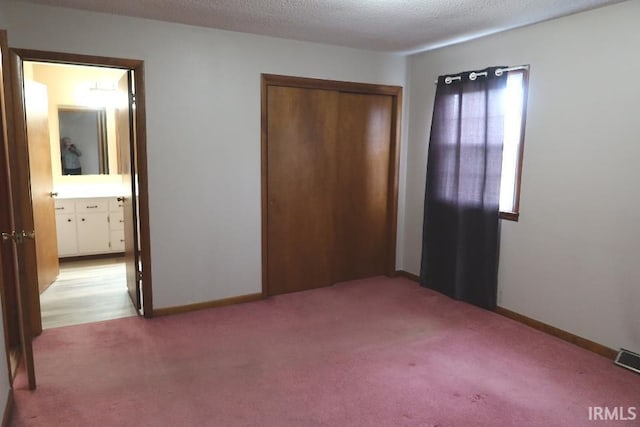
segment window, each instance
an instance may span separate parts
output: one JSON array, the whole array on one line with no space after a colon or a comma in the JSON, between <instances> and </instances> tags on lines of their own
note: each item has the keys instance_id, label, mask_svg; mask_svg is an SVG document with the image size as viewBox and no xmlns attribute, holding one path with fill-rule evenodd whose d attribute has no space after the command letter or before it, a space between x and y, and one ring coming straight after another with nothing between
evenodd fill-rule
<instances>
[{"instance_id":1,"label":"window","mask_svg":"<svg viewBox=\"0 0 640 427\"><path fill-rule=\"evenodd\" d=\"M508 73L505 97L505 116L504 139L501 182L500 195L500 218L517 221L519 216L519 203L525 123L528 79L528 69L510 71Z\"/></svg>"}]
</instances>

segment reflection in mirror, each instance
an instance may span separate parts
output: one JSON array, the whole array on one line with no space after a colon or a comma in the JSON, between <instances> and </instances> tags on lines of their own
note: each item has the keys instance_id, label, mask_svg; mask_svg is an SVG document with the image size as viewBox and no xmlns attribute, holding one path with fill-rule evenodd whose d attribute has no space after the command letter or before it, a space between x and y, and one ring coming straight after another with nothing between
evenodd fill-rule
<instances>
[{"instance_id":1,"label":"reflection in mirror","mask_svg":"<svg viewBox=\"0 0 640 427\"><path fill-rule=\"evenodd\" d=\"M69 188L98 183L119 182L118 171L118 158L116 109L127 104L127 96L119 93L117 83L125 73L124 70L103 67L23 61L25 79L30 79L47 86L48 92L48 115L52 169L54 188L69 186ZM61 141L63 137L70 137L71 141L82 154L78 159L80 163L81 175L63 175L61 160ZM60 110L87 111L91 124L84 133L89 135L74 135L64 122L66 113ZM82 146L92 140L88 147ZM99 145L98 141L106 141Z\"/></svg>"},{"instance_id":2,"label":"reflection in mirror","mask_svg":"<svg viewBox=\"0 0 640 427\"><path fill-rule=\"evenodd\" d=\"M74 106L72 107L59 107L58 111L61 159L61 169L63 175L84 175L109 174L106 117L106 110L102 108L89 108Z\"/></svg>"}]
</instances>

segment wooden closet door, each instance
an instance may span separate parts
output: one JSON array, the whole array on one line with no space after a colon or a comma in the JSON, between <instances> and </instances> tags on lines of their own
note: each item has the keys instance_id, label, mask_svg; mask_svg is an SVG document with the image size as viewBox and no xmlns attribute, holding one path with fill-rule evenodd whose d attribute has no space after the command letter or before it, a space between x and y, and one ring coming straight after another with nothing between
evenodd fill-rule
<instances>
[{"instance_id":1,"label":"wooden closet door","mask_svg":"<svg viewBox=\"0 0 640 427\"><path fill-rule=\"evenodd\" d=\"M337 282L387 274L388 268L391 223L390 219L391 211L390 173L393 100L392 96L349 93L341 93L339 97L339 116L337 134L337 183L334 196L335 233L336 237L333 281Z\"/></svg>"},{"instance_id":2,"label":"wooden closet door","mask_svg":"<svg viewBox=\"0 0 640 427\"><path fill-rule=\"evenodd\" d=\"M334 234L333 196L335 184L335 149L338 106L338 92L334 91L275 86L269 86L267 93L268 114L267 119L268 142L267 147L267 194L268 212L267 223L268 243L267 254L268 294L273 295L332 285Z\"/></svg>"}]
</instances>

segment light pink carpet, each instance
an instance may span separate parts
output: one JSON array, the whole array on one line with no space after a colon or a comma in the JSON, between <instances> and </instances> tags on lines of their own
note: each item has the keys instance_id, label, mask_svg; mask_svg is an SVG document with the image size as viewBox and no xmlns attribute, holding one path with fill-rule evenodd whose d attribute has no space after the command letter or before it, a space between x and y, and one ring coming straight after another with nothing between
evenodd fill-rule
<instances>
[{"instance_id":1,"label":"light pink carpet","mask_svg":"<svg viewBox=\"0 0 640 427\"><path fill-rule=\"evenodd\" d=\"M317 290L279 296L264 301L149 320L133 318L48 330L34 341L39 388L33 393L25 390L23 373L16 381L16 411L12 425L23 426L414 426L561 426L636 425L640 422L589 422L588 406L640 407L640 376L613 365L611 361L507 319L426 290L405 279L374 278Z\"/></svg>"}]
</instances>

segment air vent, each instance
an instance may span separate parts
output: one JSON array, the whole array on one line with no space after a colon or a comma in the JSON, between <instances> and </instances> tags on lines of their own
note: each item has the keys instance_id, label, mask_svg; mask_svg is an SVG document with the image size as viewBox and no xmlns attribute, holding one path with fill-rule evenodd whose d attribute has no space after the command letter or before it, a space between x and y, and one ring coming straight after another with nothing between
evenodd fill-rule
<instances>
[{"instance_id":1,"label":"air vent","mask_svg":"<svg viewBox=\"0 0 640 427\"><path fill-rule=\"evenodd\" d=\"M614 363L618 365L633 371L640 374L640 354L635 353L628 350L621 349L616 358Z\"/></svg>"}]
</instances>

